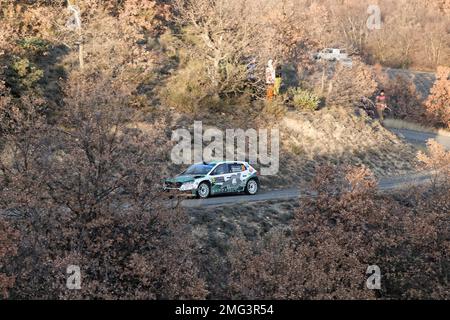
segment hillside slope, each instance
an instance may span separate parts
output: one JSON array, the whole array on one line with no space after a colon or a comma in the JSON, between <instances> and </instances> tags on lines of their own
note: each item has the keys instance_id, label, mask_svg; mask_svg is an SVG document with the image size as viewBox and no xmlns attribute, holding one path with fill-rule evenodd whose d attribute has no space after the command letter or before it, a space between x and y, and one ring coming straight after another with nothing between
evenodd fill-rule
<instances>
[{"instance_id":1,"label":"hillside slope","mask_svg":"<svg viewBox=\"0 0 450 320\"><path fill-rule=\"evenodd\" d=\"M316 167L322 165L364 165L369 168L379 177L405 174L414 170L417 149L403 141L384 127L377 121L372 120L363 113L356 112L353 110L341 108L328 108L312 113L303 113L289 112L280 124L281 145L280 150L280 167L279 174L274 177L262 177L263 184L270 188L277 188L283 186L295 186L309 180L313 175Z\"/></svg>"}]
</instances>

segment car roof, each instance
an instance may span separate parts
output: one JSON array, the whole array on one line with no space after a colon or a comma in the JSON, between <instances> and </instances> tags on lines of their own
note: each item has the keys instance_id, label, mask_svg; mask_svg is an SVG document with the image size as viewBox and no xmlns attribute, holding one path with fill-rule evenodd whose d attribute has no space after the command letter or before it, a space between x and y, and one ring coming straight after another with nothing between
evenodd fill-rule
<instances>
[{"instance_id":1,"label":"car roof","mask_svg":"<svg viewBox=\"0 0 450 320\"><path fill-rule=\"evenodd\" d=\"M208 162L198 163L196 164L201 164L205 165L214 166L221 164L227 164L234 163L243 164L247 164L247 162L243 161L211 161L213 162Z\"/></svg>"}]
</instances>

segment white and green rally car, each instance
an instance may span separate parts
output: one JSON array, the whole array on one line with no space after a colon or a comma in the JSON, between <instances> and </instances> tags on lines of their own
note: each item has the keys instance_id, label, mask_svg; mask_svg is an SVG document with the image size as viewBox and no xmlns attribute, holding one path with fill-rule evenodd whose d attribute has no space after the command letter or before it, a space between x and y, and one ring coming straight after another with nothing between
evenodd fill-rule
<instances>
[{"instance_id":1,"label":"white and green rally car","mask_svg":"<svg viewBox=\"0 0 450 320\"><path fill-rule=\"evenodd\" d=\"M250 195L256 194L259 190L259 183L258 172L250 165L246 162L235 161L200 163L191 166L185 171L176 177L164 180L164 190L169 191L173 190L194 195L200 198L207 198L212 195L231 193L245 192Z\"/></svg>"}]
</instances>

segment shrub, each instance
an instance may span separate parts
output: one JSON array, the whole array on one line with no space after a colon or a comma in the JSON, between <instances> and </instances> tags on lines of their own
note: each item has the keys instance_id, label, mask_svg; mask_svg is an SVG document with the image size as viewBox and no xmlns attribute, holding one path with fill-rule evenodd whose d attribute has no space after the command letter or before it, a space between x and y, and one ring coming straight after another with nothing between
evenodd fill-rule
<instances>
[{"instance_id":1,"label":"shrub","mask_svg":"<svg viewBox=\"0 0 450 320\"><path fill-rule=\"evenodd\" d=\"M65 89L66 107L56 128L39 120L37 116L24 118L17 130L3 136L13 155L10 162L0 160L0 211L17 212L11 222L21 235L16 257L6 267L6 271L15 276L15 284L9 291L12 299L55 299L59 298L94 299L173 299L204 298L206 294L203 280L199 276L195 255L195 244L187 227L186 217L180 209L167 207L158 184L165 169L170 146L165 125L155 121L145 130L130 128L130 122L136 119L136 113L125 107L130 94L112 85L108 77L101 79L75 78ZM79 265L82 273L82 289L72 291L66 289L66 269L68 265ZM0 258L2 249L2 228L0 224Z\"/></svg>"},{"instance_id":2,"label":"shrub","mask_svg":"<svg viewBox=\"0 0 450 320\"><path fill-rule=\"evenodd\" d=\"M25 38L18 41L19 46L28 52L32 53L36 55L42 54L46 52L49 48L49 42L43 39L34 37L28 37L30 38Z\"/></svg>"},{"instance_id":3,"label":"shrub","mask_svg":"<svg viewBox=\"0 0 450 320\"><path fill-rule=\"evenodd\" d=\"M159 96L164 105L180 112L192 113L194 114L211 112L236 112L236 108L232 109L235 106L242 109L250 105L250 100L251 92L242 88L233 88L233 79L223 80L219 85L212 83L208 77L208 71L200 60L189 60L166 81L166 85L160 91ZM228 74L235 72L239 72L239 68L236 68L231 65L227 65L223 68L227 69ZM238 87L240 83L235 83Z\"/></svg>"},{"instance_id":4,"label":"shrub","mask_svg":"<svg viewBox=\"0 0 450 320\"><path fill-rule=\"evenodd\" d=\"M391 299L448 299L448 273L450 266L446 253L449 247L448 229L449 188L445 186L433 193L426 187L415 193L403 196L400 201L390 195L377 194L377 183L370 171L363 168L342 168L320 167L310 187L317 196L301 200L287 232L273 231L261 239L252 242L240 239L234 241L228 256L231 266L229 289L231 298L242 299L363 299L380 297ZM368 277L365 273L368 266L376 264L382 271L381 290L376 292L366 288L365 284Z\"/></svg>"},{"instance_id":5,"label":"shrub","mask_svg":"<svg viewBox=\"0 0 450 320\"><path fill-rule=\"evenodd\" d=\"M14 229L9 226L9 224L0 217L0 298L8 298L8 289L12 287L14 283L14 276L9 276L5 273L2 272L7 263L9 263L10 257L15 255L17 252L17 245L16 241L18 238L18 233Z\"/></svg>"},{"instance_id":6,"label":"shrub","mask_svg":"<svg viewBox=\"0 0 450 320\"><path fill-rule=\"evenodd\" d=\"M450 182L450 151L446 151L446 149L440 144L431 138L427 143L428 152L426 153L419 151L417 158L423 166L424 168L433 172L432 180L434 186L439 185L443 185Z\"/></svg>"},{"instance_id":7,"label":"shrub","mask_svg":"<svg viewBox=\"0 0 450 320\"><path fill-rule=\"evenodd\" d=\"M36 83L42 78L44 74L43 70L39 69L35 64L31 62L26 58L14 57L13 62L10 67L10 71L7 75L8 81L10 85L13 92L17 93L24 90L29 90L35 87Z\"/></svg>"},{"instance_id":8,"label":"shrub","mask_svg":"<svg viewBox=\"0 0 450 320\"><path fill-rule=\"evenodd\" d=\"M291 89L292 99L293 104L296 110L303 110L312 111L317 110L318 107L320 102L320 97L319 97L311 91L302 89L303 88L294 88L296 89Z\"/></svg>"},{"instance_id":9,"label":"shrub","mask_svg":"<svg viewBox=\"0 0 450 320\"><path fill-rule=\"evenodd\" d=\"M232 252L229 256L232 266L230 290L233 298L258 299L335 299L374 298L374 293L364 289L364 274L376 241L364 230L371 224L383 215L384 209L374 204L373 197L376 184L370 172L364 169L353 169L339 174L329 167L319 169L312 185L313 189L317 194L317 198L301 200L301 207L295 214L291 227L292 233L269 235L269 238L255 244L242 242L232 248L239 253Z\"/></svg>"},{"instance_id":10,"label":"shrub","mask_svg":"<svg viewBox=\"0 0 450 320\"><path fill-rule=\"evenodd\" d=\"M214 91L206 75L206 71L201 61L190 60L187 64L168 79L164 88L161 90L160 95L162 102L167 106L182 112L195 113L199 112L203 107L207 109L210 107L206 104L210 103L214 95Z\"/></svg>"},{"instance_id":11,"label":"shrub","mask_svg":"<svg viewBox=\"0 0 450 320\"><path fill-rule=\"evenodd\" d=\"M358 60L354 60L352 69L341 65L338 65L335 70L332 77L328 82L328 86L326 94L326 100L329 105L348 107L360 102L362 97L371 97L374 93L376 91L377 85L374 74L371 68Z\"/></svg>"},{"instance_id":12,"label":"shrub","mask_svg":"<svg viewBox=\"0 0 450 320\"><path fill-rule=\"evenodd\" d=\"M425 104L425 105L429 119L439 126L450 127L450 67L439 67L437 70L437 79Z\"/></svg>"},{"instance_id":13,"label":"shrub","mask_svg":"<svg viewBox=\"0 0 450 320\"><path fill-rule=\"evenodd\" d=\"M384 89L388 98L388 103L391 110L391 114L396 118L405 119L420 122L423 120L424 109L421 101L416 89L416 86L411 81L400 75L393 79L389 79L383 86Z\"/></svg>"}]
</instances>

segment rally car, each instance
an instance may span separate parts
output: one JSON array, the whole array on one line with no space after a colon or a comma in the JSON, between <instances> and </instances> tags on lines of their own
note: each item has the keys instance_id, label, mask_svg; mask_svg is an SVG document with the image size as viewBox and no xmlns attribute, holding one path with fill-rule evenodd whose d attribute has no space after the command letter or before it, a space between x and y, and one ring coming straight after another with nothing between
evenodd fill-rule
<instances>
[{"instance_id":1,"label":"rally car","mask_svg":"<svg viewBox=\"0 0 450 320\"><path fill-rule=\"evenodd\" d=\"M164 190L191 194L200 198L207 198L212 195L244 192L250 195L256 194L259 190L260 185L257 171L250 165L246 162L233 161L220 162L198 163L191 166L181 174L173 178L164 180Z\"/></svg>"}]
</instances>

